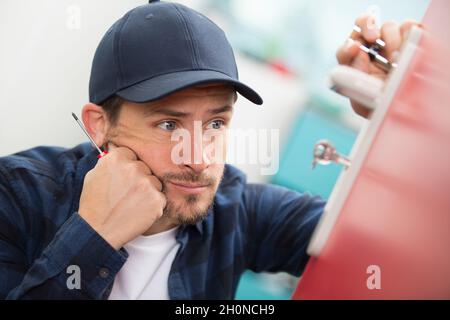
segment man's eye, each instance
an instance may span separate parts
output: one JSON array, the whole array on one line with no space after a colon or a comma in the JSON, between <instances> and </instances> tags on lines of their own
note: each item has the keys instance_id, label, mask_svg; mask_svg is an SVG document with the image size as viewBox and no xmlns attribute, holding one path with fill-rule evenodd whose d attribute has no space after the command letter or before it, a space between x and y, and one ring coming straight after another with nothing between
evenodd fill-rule
<instances>
[{"instance_id":1,"label":"man's eye","mask_svg":"<svg viewBox=\"0 0 450 320\"><path fill-rule=\"evenodd\" d=\"M222 120L214 120L212 121L208 124L207 129L221 129L221 127L226 123Z\"/></svg>"},{"instance_id":2,"label":"man's eye","mask_svg":"<svg viewBox=\"0 0 450 320\"><path fill-rule=\"evenodd\" d=\"M158 123L158 127L164 130L168 131L172 131L176 129L176 125L175 121L164 121L159 124Z\"/></svg>"}]
</instances>

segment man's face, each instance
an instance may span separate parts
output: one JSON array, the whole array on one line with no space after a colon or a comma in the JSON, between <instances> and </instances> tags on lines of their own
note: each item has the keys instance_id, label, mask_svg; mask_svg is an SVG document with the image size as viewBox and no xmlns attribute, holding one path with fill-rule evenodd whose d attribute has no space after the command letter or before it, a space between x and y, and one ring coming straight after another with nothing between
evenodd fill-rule
<instances>
[{"instance_id":1,"label":"man's face","mask_svg":"<svg viewBox=\"0 0 450 320\"><path fill-rule=\"evenodd\" d=\"M233 88L223 85L210 85L186 89L154 102L141 104L125 102L122 106L117 123L108 130L106 141L111 142L118 146L125 146L133 150L161 181L163 185L163 191L167 199L167 204L163 216L169 223L180 224L185 223L192 224L197 222L203 218L212 204L217 189L223 174L226 149L226 131L232 116L232 109L236 96ZM181 131L191 139L173 140L173 133ZM209 139L201 134L206 132L212 133L215 138ZM223 142L217 151L217 145L214 141ZM207 154L207 148L215 152ZM180 164L179 156L183 156L183 160ZM181 152L174 152L175 147ZM214 159L209 155L217 155ZM180 144L185 148L180 150Z\"/></svg>"}]
</instances>

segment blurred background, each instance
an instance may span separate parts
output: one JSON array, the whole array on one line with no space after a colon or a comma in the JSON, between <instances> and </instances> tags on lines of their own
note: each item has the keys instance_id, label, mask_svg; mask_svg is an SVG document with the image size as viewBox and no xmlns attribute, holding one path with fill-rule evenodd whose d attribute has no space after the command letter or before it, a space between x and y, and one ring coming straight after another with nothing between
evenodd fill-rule
<instances>
[{"instance_id":1,"label":"blurred background","mask_svg":"<svg viewBox=\"0 0 450 320\"><path fill-rule=\"evenodd\" d=\"M323 166L311 171L312 149L315 142L323 138L330 139L341 153L348 154L358 133L365 120L353 113L348 101L327 88L327 74L336 65L335 52L349 35L356 17L365 12L372 12L380 21L414 19L420 21L428 5L429 0L342 0L338 1L326 0L179 0L183 3L205 14L222 27L234 48L241 80L253 87L261 94L265 102L262 108L240 98L237 102L232 128L278 129L280 142L279 169L274 175L263 175L259 164L235 163L248 174L248 181L277 183L302 192L306 191L328 198L341 169L336 165ZM0 157L39 145L54 145L70 147L87 140L71 117L72 110L78 114L84 104L88 102L88 85L91 63L97 44L110 25L127 11L146 2L135 0L108 1L104 0L1 0L0 8ZM299 279L285 274L255 274L247 271L242 278L237 294L237 299L289 299Z\"/></svg>"}]
</instances>

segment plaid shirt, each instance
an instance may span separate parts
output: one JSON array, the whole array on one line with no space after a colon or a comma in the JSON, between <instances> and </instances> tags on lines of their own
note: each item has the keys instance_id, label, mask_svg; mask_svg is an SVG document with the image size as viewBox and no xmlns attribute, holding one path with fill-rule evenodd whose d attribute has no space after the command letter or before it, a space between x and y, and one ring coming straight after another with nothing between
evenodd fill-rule
<instances>
[{"instance_id":1,"label":"plaid shirt","mask_svg":"<svg viewBox=\"0 0 450 320\"><path fill-rule=\"evenodd\" d=\"M5 157L0 158L0 297L11 299L107 299L111 291L115 276L127 260L128 254L124 249L116 251L77 214L84 177L97 163L96 151L86 143L69 150L55 147L39 147ZM306 247L324 207L324 201L307 193L302 194L278 186L247 183L243 173L230 165L226 165L223 179L216 194L213 207L206 218L195 225L184 225L179 228L176 238L180 246L171 268L168 280L169 295L171 299L230 299L234 297L241 274L246 270L275 272L284 271L299 277L307 261ZM80 289L66 285L72 273L70 265L79 266L81 283Z\"/></svg>"}]
</instances>

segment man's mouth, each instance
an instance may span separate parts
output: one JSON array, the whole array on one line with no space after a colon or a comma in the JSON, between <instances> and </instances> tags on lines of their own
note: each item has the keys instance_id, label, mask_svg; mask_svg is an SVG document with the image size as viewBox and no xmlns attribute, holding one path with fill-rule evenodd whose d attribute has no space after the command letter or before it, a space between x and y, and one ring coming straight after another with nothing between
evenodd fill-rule
<instances>
[{"instance_id":1,"label":"man's mouth","mask_svg":"<svg viewBox=\"0 0 450 320\"><path fill-rule=\"evenodd\" d=\"M168 183L173 186L179 191L181 191L185 193L198 194L204 192L209 186L209 184L201 183L197 183L177 182L169 181Z\"/></svg>"}]
</instances>

